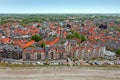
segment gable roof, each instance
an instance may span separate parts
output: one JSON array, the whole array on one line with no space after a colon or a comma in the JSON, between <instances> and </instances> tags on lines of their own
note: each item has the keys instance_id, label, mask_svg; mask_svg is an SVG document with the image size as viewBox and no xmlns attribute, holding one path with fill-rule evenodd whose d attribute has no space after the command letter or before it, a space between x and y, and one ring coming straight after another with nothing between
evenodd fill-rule
<instances>
[{"instance_id":1,"label":"gable roof","mask_svg":"<svg viewBox=\"0 0 120 80\"><path fill-rule=\"evenodd\" d=\"M25 44L24 44L22 48L24 48L29 47L29 46L34 44L35 42L36 41L32 40L30 41Z\"/></svg>"},{"instance_id":2,"label":"gable roof","mask_svg":"<svg viewBox=\"0 0 120 80\"><path fill-rule=\"evenodd\" d=\"M48 41L45 43L49 45L52 46L59 41L60 38L58 37L56 38L52 41Z\"/></svg>"}]
</instances>

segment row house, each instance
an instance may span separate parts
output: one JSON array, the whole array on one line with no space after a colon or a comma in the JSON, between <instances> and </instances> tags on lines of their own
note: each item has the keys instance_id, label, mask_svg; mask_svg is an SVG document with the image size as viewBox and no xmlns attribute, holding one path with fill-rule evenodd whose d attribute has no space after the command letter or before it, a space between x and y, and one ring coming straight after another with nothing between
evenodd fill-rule
<instances>
[{"instance_id":1,"label":"row house","mask_svg":"<svg viewBox=\"0 0 120 80\"><path fill-rule=\"evenodd\" d=\"M66 59L67 58L67 54L65 53L65 49L62 47L53 48L55 47L49 47L48 50L45 48L38 47L32 48L33 47L29 47L25 49L24 49L22 53L22 59L25 60L43 60L47 59L52 60L62 59Z\"/></svg>"},{"instance_id":2,"label":"row house","mask_svg":"<svg viewBox=\"0 0 120 80\"><path fill-rule=\"evenodd\" d=\"M46 56L46 52L45 51L43 48L36 47L36 48L29 47L25 49L24 49L22 53L22 59L25 60L45 60Z\"/></svg>"},{"instance_id":3,"label":"row house","mask_svg":"<svg viewBox=\"0 0 120 80\"><path fill-rule=\"evenodd\" d=\"M0 53L1 57L9 59L9 58L14 59L22 59L22 53L21 55L22 51L22 47L21 49L19 46L12 45L9 45L5 46L2 48Z\"/></svg>"},{"instance_id":4,"label":"row house","mask_svg":"<svg viewBox=\"0 0 120 80\"><path fill-rule=\"evenodd\" d=\"M62 59L66 59L67 57L67 53L65 51L64 47L56 47L58 48L53 47L49 49L51 50L48 51L48 56L50 60L55 59L60 59L58 60Z\"/></svg>"},{"instance_id":5,"label":"row house","mask_svg":"<svg viewBox=\"0 0 120 80\"><path fill-rule=\"evenodd\" d=\"M89 47L86 47L82 46L84 47L80 46L82 47L77 47L73 48L73 49L70 54L71 54L71 58L84 59L88 59L89 57L89 59L101 57L104 57L104 47L97 47L93 48Z\"/></svg>"},{"instance_id":6,"label":"row house","mask_svg":"<svg viewBox=\"0 0 120 80\"><path fill-rule=\"evenodd\" d=\"M98 43L90 42L91 41L87 41L83 42L80 46L71 46L71 49L69 55L70 53L71 58L79 58L77 59L86 58L84 59L89 58L93 58L104 57L105 51L105 47L98 45Z\"/></svg>"}]
</instances>

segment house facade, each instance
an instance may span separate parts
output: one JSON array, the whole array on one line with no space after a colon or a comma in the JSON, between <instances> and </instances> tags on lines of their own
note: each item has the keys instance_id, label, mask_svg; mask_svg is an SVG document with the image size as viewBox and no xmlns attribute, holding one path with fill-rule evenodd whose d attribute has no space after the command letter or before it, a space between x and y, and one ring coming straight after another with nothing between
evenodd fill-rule
<instances>
[{"instance_id":1,"label":"house facade","mask_svg":"<svg viewBox=\"0 0 120 80\"><path fill-rule=\"evenodd\" d=\"M23 60L44 60L48 58L50 60L56 60L67 59L67 55L64 48L63 47L60 47L56 48L50 48L47 50L44 48L27 48L23 50L22 55Z\"/></svg>"},{"instance_id":2,"label":"house facade","mask_svg":"<svg viewBox=\"0 0 120 80\"><path fill-rule=\"evenodd\" d=\"M23 60L45 60L46 55L44 54L46 54L44 49L40 48L25 48L27 49L23 50L22 55Z\"/></svg>"},{"instance_id":3,"label":"house facade","mask_svg":"<svg viewBox=\"0 0 120 80\"><path fill-rule=\"evenodd\" d=\"M62 47L59 47L55 48L51 48L48 53L48 56L50 60L56 59L57 60L66 59L67 57L67 55L64 48Z\"/></svg>"}]
</instances>

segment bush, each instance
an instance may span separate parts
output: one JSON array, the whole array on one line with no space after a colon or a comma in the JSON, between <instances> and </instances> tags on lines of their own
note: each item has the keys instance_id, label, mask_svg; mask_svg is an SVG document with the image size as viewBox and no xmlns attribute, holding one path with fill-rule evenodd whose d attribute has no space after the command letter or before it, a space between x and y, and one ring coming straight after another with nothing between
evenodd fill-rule
<instances>
[{"instance_id":1,"label":"bush","mask_svg":"<svg viewBox=\"0 0 120 80\"><path fill-rule=\"evenodd\" d=\"M41 40L42 38L42 37L38 35L34 35L30 38L33 40L35 40L35 42L37 42Z\"/></svg>"},{"instance_id":2,"label":"bush","mask_svg":"<svg viewBox=\"0 0 120 80\"><path fill-rule=\"evenodd\" d=\"M116 52L116 55L120 57L120 50L119 48Z\"/></svg>"}]
</instances>

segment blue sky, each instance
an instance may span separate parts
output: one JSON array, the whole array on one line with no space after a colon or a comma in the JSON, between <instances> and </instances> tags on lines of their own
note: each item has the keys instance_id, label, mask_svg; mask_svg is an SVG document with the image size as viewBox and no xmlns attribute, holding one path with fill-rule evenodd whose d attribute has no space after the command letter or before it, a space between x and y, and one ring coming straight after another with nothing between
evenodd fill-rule
<instances>
[{"instance_id":1,"label":"blue sky","mask_svg":"<svg viewBox=\"0 0 120 80\"><path fill-rule=\"evenodd\" d=\"M0 0L0 13L120 13L120 0Z\"/></svg>"}]
</instances>

